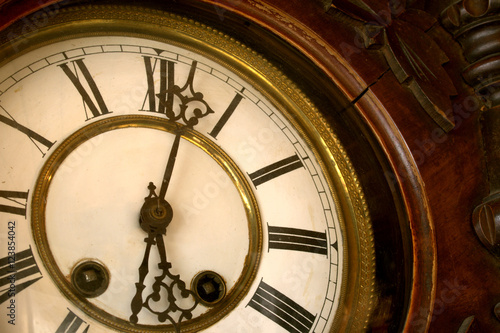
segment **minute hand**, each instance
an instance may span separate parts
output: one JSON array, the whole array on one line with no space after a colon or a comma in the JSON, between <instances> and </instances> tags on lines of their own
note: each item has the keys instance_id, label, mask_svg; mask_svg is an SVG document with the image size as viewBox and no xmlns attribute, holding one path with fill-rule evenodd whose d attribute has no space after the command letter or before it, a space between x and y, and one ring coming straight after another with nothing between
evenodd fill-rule
<instances>
[{"instance_id":1,"label":"minute hand","mask_svg":"<svg viewBox=\"0 0 500 333\"><path fill-rule=\"evenodd\" d=\"M170 155L167 164L162 182L160 191L159 196L159 198L164 199L170 182L175 162L177 154L181 136L181 132L182 131L178 130L175 137L173 144L171 148Z\"/></svg>"}]
</instances>

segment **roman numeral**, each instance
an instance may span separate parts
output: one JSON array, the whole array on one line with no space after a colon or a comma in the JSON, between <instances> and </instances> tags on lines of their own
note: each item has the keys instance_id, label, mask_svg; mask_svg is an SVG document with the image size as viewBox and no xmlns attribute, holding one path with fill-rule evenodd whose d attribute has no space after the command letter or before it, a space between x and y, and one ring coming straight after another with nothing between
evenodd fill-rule
<instances>
[{"instance_id":1,"label":"roman numeral","mask_svg":"<svg viewBox=\"0 0 500 333\"><path fill-rule=\"evenodd\" d=\"M44 151L40 148L39 144L46 146L47 150L51 148L54 143L37 133L27 127L22 125L18 123L11 117L10 118L2 115L0 115L0 122L1 122L19 131L27 136L33 143L42 154L45 155ZM4 108L0 106L3 111L10 116L8 112Z\"/></svg>"},{"instance_id":2,"label":"roman numeral","mask_svg":"<svg viewBox=\"0 0 500 333\"><path fill-rule=\"evenodd\" d=\"M87 109L85 109L87 120L96 117L109 113L110 113L98 88L96 83L82 59L78 59L70 62L73 64L74 73L69 67L67 62L59 66L71 81L82 97L85 107L85 104L93 115L89 118L87 111ZM79 69L83 76L83 81L80 80L76 66ZM89 93L85 87L84 87L83 82L84 80L90 91Z\"/></svg>"},{"instance_id":3,"label":"roman numeral","mask_svg":"<svg viewBox=\"0 0 500 333\"><path fill-rule=\"evenodd\" d=\"M31 248L26 249L26 250L16 253L12 256L8 256L0 259L0 287L7 287L2 290L5 293L0 294L0 303L3 303L11 297L19 293L42 278L41 276L35 278L34 276L41 274L34 258Z\"/></svg>"},{"instance_id":4,"label":"roman numeral","mask_svg":"<svg viewBox=\"0 0 500 333\"><path fill-rule=\"evenodd\" d=\"M174 103L174 98L176 93L178 94L190 87L192 91L194 77L197 66L197 62L193 60L185 85L182 87L175 85L175 67L176 63L165 59L154 58L154 62L152 57L144 56L144 60L148 90L141 111L146 111L163 113L170 117L173 113ZM158 61L160 65L159 74L159 90L157 91L155 83L155 72ZM149 109L144 109L148 103Z\"/></svg>"},{"instance_id":5,"label":"roman numeral","mask_svg":"<svg viewBox=\"0 0 500 333\"><path fill-rule=\"evenodd\" d=\"M68 313L61 324L58 328L55 333L77 333L81 326L86 322L76 315L70 310L68 308ZM87 333L89 330L90 325L87 325L85 329L81 332L83 333Z\"/></svg>"},{"instance_id":6,"label":"roman numeral","mask_svg":"<svg viewBox=\"0 0 500 333\"><path fill-rule=\"evenodd\" d=\"M244 97L240 94L236 94L235 96L221 117L215 126L209 134L211 136L215 139L221 130L225 125L239 104L243 98Z\"/></svg>"},{"instance_id":7,"label":"roman numeral","mask_svg":"<svg viewBox=\"0 0 500 333\"><path fill-rule=\"evenodd\" d=\"M300 158L296 154L294 155L274 163L261 169L249 174L249 176L255 186L255 187L275 178L290 172L296 169L303 167L303 164Z\"/></svg>"},{"instance_id":8,"label":"roman numeral","mask_svg":"<svg viewBox=\"0 0 500 333\"><path fill-rule=\"evenodd\" d=\"M26 211L28 195L28 192L10 191L4 191L0 190L0 198L2 198L12 202L16 205L13 206L9 205L4 205L0 204L0 212L10 213L19 215L26 216Z\"/></svg>"},{"instance_id":9,"label":"roman numeral","mask_svg":"<svg viewBox=\"0 0 500 333\"><path fill-rule=\"evenodd\" d=\"M309 312L292 300L277 290L262 281L261 281L256 292L248 304L250 306L288 331L294 333L306 333L310 331L315 320L315 316Z\"/></svg>"},{"instance_id":10,"label":"roman numeral","mask_svg":"<svg viewBox=\"0 0 500 333\"><path fill-rule=\"evenodd\" d=\"M268 230L269 234L269 249L277 249L299 251L327 255L328 251L326 232L319 232L301 229L283 227L269 226Z\"/></svg>"},{"instance_id":11,"label":"roman numeral","mask_svg":"<svg viewBox=\"0 0 500 333\"><path fill-rule=\"evenodd\" d=\"M172 92L172 88L174 85L174 81L175 63L164 59L159 59L155 58L153 66L153 58L145 56L143 57L145 66L148 89L145 101L143 105L143 111L147 99L149 102L149 109L146 111L164 113L167 106L171 109L173 108L173 92L168 93L168 103L167 100L167 90ZM154 74L156 65L159 60L160 64L160 85L159 90L161 92L157 95L155 88L155 79ZM157 105L156 101L157 97L159 101Z\"/></svg>"}]
</instances>

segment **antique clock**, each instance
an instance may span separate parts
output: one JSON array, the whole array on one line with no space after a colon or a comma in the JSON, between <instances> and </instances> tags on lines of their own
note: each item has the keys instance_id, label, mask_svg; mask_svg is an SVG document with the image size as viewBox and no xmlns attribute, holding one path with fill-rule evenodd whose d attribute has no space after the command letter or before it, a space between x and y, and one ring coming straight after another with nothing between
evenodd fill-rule
<instances>
[{"instance_id":1,"label":"antique clock","mask_svg":"<svg viewBox=\"0 0 500 333\"><path fill-rule=\"evenodd\" d=\"M281 1L92 1L1 2L0 43L0 245L0 300L4 313L0 326L1 332L386 332L438 330L450 321L463 331L478 325L474 315L464 318L460 311L447 313L468 290L471 281L438 271L439 263L453 257L452 251L438 257L436 239L448 245L449 226L439 222L445 208L432 200L440 193L434 152L444 150L461 125L446 106L450 98L467 90L441 67L456 45L435 24L423 5L377 1L309 1L298 4ZM477 222L476 230L488 229L489 222ZM464 248L479 246L479 242L469 244L459 237ZM460 162L463 157L448 157L451 164ZM481 167L480 157L467 168ZM442 184L453 184L455 177L450 175ZM468 204L477 205L470 194Z\"/></svg>"},{"instance_id":2,"label":"antique clock","mask_svg":"<svg viewBox=\"0 0 500 333\"><path fill-rule=\"evenodd\" d=\"M1 197L10 203L1 206L8 224L4 238L8 246L5 269L18 271L11 282L16 316L7 330L65 331L104 331L141 332L166 331L177 332L250 330L257 331L328 332L332 329L363 329L369 313L374 275L373 237L364 195L344 148L311 100L265 58L242 43L206 25L177 14L127 6L95 6L64 8L19 51L7 42L2 57L2 136L5 180Z\"/></svg>"}]
</instances>

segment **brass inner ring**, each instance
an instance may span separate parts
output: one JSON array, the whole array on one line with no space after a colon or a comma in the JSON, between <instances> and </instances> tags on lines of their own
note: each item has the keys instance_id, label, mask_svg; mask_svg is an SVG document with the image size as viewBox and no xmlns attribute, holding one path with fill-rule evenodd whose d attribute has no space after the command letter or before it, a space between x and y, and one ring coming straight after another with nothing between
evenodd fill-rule
<instances>
[{"instance_id":1,"label":"brass inner ring","mask_svg":"<svg viewBox=\"0 0 500 333\"><path fill-rule=\"evenodd\" d=\"M46 200L52 179L65 159L76 149L88 140L96 136L109 131L133 127L164 131L172 133L184 125L169 121L163 118L141 115L128 115L107 118L83 127L60 144L47 160L38 178L33 196L32 209L32 227L35 241L44 265L63 294L88 315L120 331L129 332L150 331L175 332L173 325L131 325L128 321L116 317L99 308L82 296L58 267L54 258L47 238L45 214L46 208ZM255 277L261 257L262 247L262 225L257 202L250 185L241 171L226 153L218 146L194 130L184 127L182 138L197 146L214 159L229 177L240 195L247 218L248 226L249 248L245 260L243 269L233 288L227 292L226 297L218 304L203 314L191 320L182 322L183 332L193 332L209 326L221 319L231 311L247 293L251 284Z\"/></svg>"}]
</instances>

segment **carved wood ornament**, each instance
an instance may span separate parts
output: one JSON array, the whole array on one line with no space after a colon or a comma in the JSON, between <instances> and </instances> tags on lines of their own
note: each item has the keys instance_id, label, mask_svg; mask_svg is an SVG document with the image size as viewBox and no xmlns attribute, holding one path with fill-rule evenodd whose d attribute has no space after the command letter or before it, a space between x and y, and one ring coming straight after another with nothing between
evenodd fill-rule
<instances>
[{"instance_id":1,"label":"carved wood ornament","mask_svg":"<svg viewBox=\"0 0 500 333\"><path fill-rule=\"evenodd\" d=\"M473 212L473 224L476 233L483 245L500 259L500 54L500 0L491 0L469 1L465 0L458 2L444 10L441 15L442 24L449 30L462 47L464 55L469 64L462 72L462 76L467 83L474 88L477 96L483 101L484 105L481 120L481 128L487 167L487 173L490 189L490 193Z\"/></svg>"},{"instance_id":2,"label":"carved wood ornament","mask_svg":"<svg viewBox=\"0 0 500 333\"><path fill-rule=\"evenodd\" d=\"M386 213L391 206L382 204L378 196L382 191L379 183L390 182L394 197L401 198L401 221L394 216L408 235L408 281L388 270L391 284L376 284L382 296L373 301L377 322L370 323L372 331L433 332L492 332L500 327L500 304L498 279L500 251L500 0L188 0L146 1L168 7L182 4L213 13L211 17L241 31L251 43L253 36L261 43L283 41L295 48L324 74L314 87L338 85L347 101L331 114L332 118L352 117L360 122L347 122L345 140L352 145L353 157L360 168L367 192L374 202L372 216L377 219L385 240L398 238L384 229L389 224ZM50 0L0 0L0 29L38 8L63 6L70 1ZM473 91L465 83L471 86L482 101L480 124L472 113L460 118L455 106ZM408 304L383 294L387 289L408 283ZM387 242L383 243L376 254L379 261L396 255ZM377 149L379 160L367 154L373 148L360 139L355 142L352 137L365 139ZM379 162L389 172L372 176ZM267 35L259 35L266 28L281 39L263 38ZM308 66L301 73L312 73ZM293 59L285 59L294 68Z\"/></svg>"},{"instance_id":3,"label":"carved wood ornament","mask_svg":"<svg viewBox=\"0 0 500 333\"><path fill-rule=\"evenodd\" d=\"M332 0L331 6L340 10L352 17L363 22L362 28L358 31L364 42L364 47L380 50L400 83L409 89L429 116L446 132L454 128L454 121L451 111L450 96L457 94L452 81L442 66L448 59L437 43L427 36L426 32L436 24L436 20L426 12L414 9L406 9L406 1L395 1L381 0L371 1L349 0Z\"/></svg>"}]
</instances>

